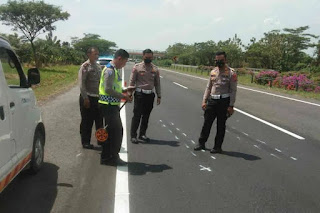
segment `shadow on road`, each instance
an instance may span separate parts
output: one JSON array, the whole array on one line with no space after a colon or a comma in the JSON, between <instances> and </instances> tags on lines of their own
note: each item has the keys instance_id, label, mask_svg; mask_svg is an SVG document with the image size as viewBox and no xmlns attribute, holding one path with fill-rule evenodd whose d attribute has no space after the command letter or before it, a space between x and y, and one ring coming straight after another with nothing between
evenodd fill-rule
<instances>
[{"instance_id":1,"label":"shadow on road","mask_svg":"<svg viewBox=\"0 0 320 213\"><path fill-rule=\"evenodd\" d=\"M147 145L165 145L174 147L178 147L180 146L180 142L178 141L170 141L158 140L150 139L150 141L148 142L139 142L139 143Z\"/></svg>"},{"instance_id":2,"label":"shadow on road","mask_svg":"<svg viewBox=\"0 0 320 213\"><path fill-rule=\"evenodd\" d=\"M242 158L246 160L253 161L258 160L262 159L261 158L254 155L247 154L238 152L228 151L223 151L221 154L233 157Z\"/></svg>"},{"instance_id":3,"label":"shadow on road","mask_svg":"<svg viewBox=\"0 0 320 213\"><path fill-rule=\"evenodd\" d=\"M0 212L24 213L28 212L37 213L50 213L51 211L57 195L57 187L73 187L72 185L65 183L57 184L58 175L58 171L59 167L53 164L49 163L45 163L39 173L35 175L31 175L26 171L24 171L17 176L11 183L0 195Z\"/></svg>"},{"instance_id":4,"label":"shadow on road","mask_svg":"<svg viewBox=\"0 0 320 213\"><path fill-rule=\"evenodd\" d=\"M165 171L163 170L168 170L173 168L169 166L168 165L164 164L155 165L142 163L136 162L128 162L128 166L129 174L132 175L144 175L148 173L159 173Z\"/></svg>"}]
</instances>

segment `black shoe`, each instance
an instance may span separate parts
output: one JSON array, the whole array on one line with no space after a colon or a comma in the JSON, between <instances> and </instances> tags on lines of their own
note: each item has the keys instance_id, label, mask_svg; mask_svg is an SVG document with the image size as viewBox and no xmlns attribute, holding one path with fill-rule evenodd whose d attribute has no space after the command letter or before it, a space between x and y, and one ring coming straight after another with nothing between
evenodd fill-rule
<instances>
[{"instance_id":1,"label":"black shoe","mask_svg":"<svg viewBox=\"0 0 320 213\"><path fill-rule=\"evenodd\" d=\"M138 144L139 143L137 139L138 138L131 138L131 142L134 144Z\"/></svg>"},{"instance_id":2,"label":"black shoe","mask_svg":"<svg viewBox=\"0 0 320 213\"><path fill-rule=\"evenodd\" d=\"M198 144L198 145L194 147L195 152L196 151L205 150L206 149L204 144Z\"/></svg>"},{"instance_id":3,"label":"black shoe","mask_svg":"<svg viewBox=\"0 0 320 213\"><path fill-rule=\"evenodd\" d=\"M103 144L103 142L98 142L100 141L97 142L98 146L102 146Z\"/></svg>"},{"instance_id":4,"label":"black shoe","mask_svg":"<svg viewBox=\"0 0 320 213\"><path fill-rule=\"evenodd\" d=\"M86 149L92 149L95 147L91 144L83 144L83 148Z\"/></svg>"},{"instance_id":5,"label":"black shoe","mask_svg":"<svg viewBox=\"0 0 320 213\"><path fill-rule=\"evenodd\" d=\"M220 148L212 148L210 151L210 153L214 154L217 153L222 153L222 149Z\"/></svg>"},{"instance_id":6,"label":"black shoe","mask_svg":"<svg viewBox=\"0 0 320 213\"><path fill-rule=\"evenodd\" d=\"M109 165L109 163L113 161L113 158L111 157L107 158L101 158L100 160L100 164L103 165Z\"/></svg>"},{"instance_id":7,"label":"black shoe","mask_svg":"<svg viewBox=\"0 0 320 213\"><path fill-rule=\"evenodd\" d=\"M119 166L126 166L128 163L119 158L116 160L116 165Z\"/></svg>"},{"instance_id":8,"label":"black shoe","mask_svg":"<svg viewBox=\"0 0 320 213\"><path fill-rule=\"evenodd\" d=\"M148 142L151 140L149 138L144 135L140 136L139 135L139 140L143 142Z\"/></svg>"},{"instance_id":9,"label":"black shoe","mask_svg":"<svg viewBox=\"0 0 320 213\"><path fill-rule=\"evenodd\" d=\"M100 162L101 165L118 166L126 166L127 164L128 163L124 161L117 157L111 157L113 158L105 159L101 159Z\"/></svg>"}]
</instances>

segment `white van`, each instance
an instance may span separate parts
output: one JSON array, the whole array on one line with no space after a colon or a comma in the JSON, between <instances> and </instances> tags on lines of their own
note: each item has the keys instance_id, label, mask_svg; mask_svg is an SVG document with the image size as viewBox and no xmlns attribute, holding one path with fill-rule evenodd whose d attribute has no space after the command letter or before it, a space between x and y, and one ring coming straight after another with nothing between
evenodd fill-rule
<instances>
[{"instance_id":1,"label":"white van","mask_svg":"<svg viewBox=\"0 0 320 213\"><path fill-rule=\"evenodd\" d=\"M36 99L33 90L29 87L40 82L40 76L39 71L35 68L28 70L28 80L26 77L19 61L11 46L4 38L0 37L0 193L24 168L29 169L31 173L37 173L43 164L45 139L45 128L42 121L40 109L36 104Z\"/></svg>"}]
</instances>

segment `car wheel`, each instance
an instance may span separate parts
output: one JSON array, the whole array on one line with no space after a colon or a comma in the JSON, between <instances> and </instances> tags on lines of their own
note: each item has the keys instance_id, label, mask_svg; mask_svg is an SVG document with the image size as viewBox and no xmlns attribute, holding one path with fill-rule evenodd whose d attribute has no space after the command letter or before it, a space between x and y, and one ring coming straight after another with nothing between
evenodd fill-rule
<instances>
[{"instance_id":1,"label":"car wheel","mask_svg":"<svg viewBox=\"0 0 320 213\"><path fill-rule=\"evenodd\" d=\"M43 134L39 131L37 131L34 138L32 154L29 171L30 171L31 174L36 174L41 168L43 164L44 156L44 138Z\"/></svg>"}]
</instances>

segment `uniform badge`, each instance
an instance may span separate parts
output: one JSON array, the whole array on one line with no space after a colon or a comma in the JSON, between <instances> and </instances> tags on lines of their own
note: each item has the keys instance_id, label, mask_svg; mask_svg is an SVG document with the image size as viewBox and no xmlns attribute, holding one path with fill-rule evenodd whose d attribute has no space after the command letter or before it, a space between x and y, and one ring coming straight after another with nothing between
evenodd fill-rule
<instances>
[{"instance_id":1,"label":"uniform badge","mask_svg":"<svg viewBox=\"0 0 320 213\"><path fill-rule=\"evenodd\" d=\"M113 75L113 71L112 70L108 70L108 76L112 76Z\"/></svg>"},{"instance_id":2,"label":"uniform badge","mask_svg":"<svg viewBox=\"0 0 320 213\"><path fill-rule=\"evenodd\" d=\"M215 80L217 76L216 73L211 73L210 79L213 80Z\"/></svg>"},{"instance_id":3,"label":"uniform badge","mask_svg":"<svg viewBox=\"0 0 320 213\"><path fill-rule=\"evenodd\" d=\"M236 82L237 80L237 76L235 72L232 76L232 80Z\"/></svg>"}]
</instances>

